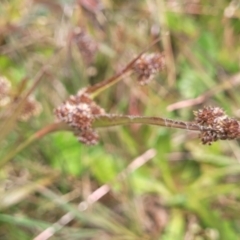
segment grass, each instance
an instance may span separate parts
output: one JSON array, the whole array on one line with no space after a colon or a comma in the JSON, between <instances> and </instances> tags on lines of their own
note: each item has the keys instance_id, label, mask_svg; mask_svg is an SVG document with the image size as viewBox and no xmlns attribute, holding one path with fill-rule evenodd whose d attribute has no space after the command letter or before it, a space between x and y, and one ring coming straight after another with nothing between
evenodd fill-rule
<instances>
[{"instance_id":1,"label":"grass","mask_svg":"<svg viewBox=\"0 0 240 240\"><path fill-rule=\"evenodd\" d=\"M239 184L240 168L239 163L240 155L239 140L216 141L210 146L201 144L197 131L163 127L166 118L189 123L194 120L193 112L206 106L222 107L229 116L239 117L239 48L238 39L240 22L238 6L223 0L214 4L210 1L191 2L184 4L177 1L103 1L98 1L104 8L96 8L87 1L27 1L5 0L0 2L0 78L5 76L11 83L11 88L5 99L8 103L0 102L0 210L0 239L121 239L162 239L166 240L185 239L239 239L240 227L238 212L240 195ZM53 111L78 90L89 86L88 91L94 99L111 116L118 116L117 120L107 120L105 115L94 126L107 125L108 127L99 128L100 144L91 147L80 143L63 123L55 124L56 118ZM131 61L139 59L144 52L164 52L166 56L166 70L161 72L147 85L140 85L136 80L138 76L130 71ZM41 106L41 113L34 111L27 121L18 121L30 97L35 97ZM123 126L109 127L117 123L129 122L129 115L138 115L147 117L143 124L136 123ZM162 119L161 127L149 125L152 116ZM89 37L82 42L81 33ZM87 46L92 43L92 52ZM120 71L125 68L126 75Z\"/></svg>"}]
</instances>

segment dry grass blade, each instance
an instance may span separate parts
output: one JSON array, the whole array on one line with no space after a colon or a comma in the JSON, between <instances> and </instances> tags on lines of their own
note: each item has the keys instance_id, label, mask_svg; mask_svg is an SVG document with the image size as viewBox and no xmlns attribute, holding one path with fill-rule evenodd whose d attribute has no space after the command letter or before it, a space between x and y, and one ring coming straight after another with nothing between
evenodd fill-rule
<instances>
[{"instance_id":1,"label":"dry grass blade","mask_svg":"<svg viewBox=\"0 0 240 240\"><path fill-rule=\"evenodd\" d=\"M56 50L53 56L49 59L48 63L43 66L38 72L35 76L33 80L33 83L29 90L27 91L19 102L20 103L16 105L15 109L12 110L13 114L0 125L0 142L13 130L17 121L17 119L21 112L27 99L36 88L39 84L40 82L43 78L48 72L52 61L56 58L57 54L61 51L61 48L60 48Z\"/></svg>"},{"instance_id":2,"label":"dry grass blade","mask_svg":"<svg viewBox=\"0 0 240 240\"><path fill-rule=\"evenodd\" d=\"M13 149L9 151L7 155L1 158L0 163L0 167L4 166L8 161L9 161L17 154L27 147L35 141L39 140L40 139L46 135L60 130L69 130L69 127L65 125L67 124L61 123L55 123L48 125L38 131L24 141L20 144L18 144L12 148Z\"/></svg>"},{"instance_id":3,"label":"dry grass blade","mask_svg":"<svg viewBox=\"0 0 240 240\"><path fill-rule=\"evenodd\" d=\"M224 79L222 83L217 85L217 86L212 87L211 89L204 93L193 99L189 99L177 102L170 105L167 108L168 111L172 111L183 108L190 107L194 106L195 105L201 104L205 102L211 97L223 91L230 90L234 87L240 84L240 74L238 73L236 74L235 74L228 79Z\"/></svg>"},{"instance_id":4,"label":"dry grass blade","mask_svg":"<svg viewBox=\"0 0 240 240\"><path fill-rule=\"evenodd\" d=\"M74 219L73 213L69 212L60 218L57 222L34 238L34 240L46 240L48 239L55 234L57 230L59 230L62 228ZM124 171L120 173L116 180L120 177L124 177L125 175L134 171L145 164L146 162L150 160L156 155L156 151L154 149L150 149L140 156L133 160L133 161ZM78 207L79 211L83 211L87 209L88 207L96 202L101 198L107 193L109 192L111 188L111 184L105 184L99 188L90 195L88 197L86 201L79 203Z\"/></svg>"},{"instance_id":5,"label":"dry grass blade","mask_svg":"<svg viewBox=\"0 0 240 240\"><path fill-rule=\"evenodd\" d=\"M21 112L27 99L30 95L35 89L38 85L47 71L49 67L49 64L44 66L43 67L36 75L32 86L27 92L24 96L19 103L12 112L14 113L0 125L0 142L12 131L15 126L17 119Z\"/></svg>"},{"instance_id":6,"label":"dry grass blade","mask_svg":"<svg viewBox=\"0 0 240 240\"><path fill-rule=\"evenodd\" d=\"M7 208L18 203L27 197L32 193L37 191L40 187L46 186L52 184L58 175L56 174L49 177L46 177L38 180L34 182L30 182L6 192L1 196L0 197L0 209L2 210Z\"/></svg>"}]
</instances>

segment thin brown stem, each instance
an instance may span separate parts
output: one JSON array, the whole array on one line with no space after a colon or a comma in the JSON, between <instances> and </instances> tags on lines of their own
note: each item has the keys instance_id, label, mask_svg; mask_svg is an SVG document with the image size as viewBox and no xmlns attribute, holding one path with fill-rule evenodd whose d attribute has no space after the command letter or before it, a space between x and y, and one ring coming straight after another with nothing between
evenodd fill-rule
<instances>
[{"instance_id":1,"label":"thin brown stem","mask_svg":"<svg viewBox=\"0 0 240 240\"><path fill-rule=\"evenodd\" d=\"M128 63L126 67L116 74L108 79L107 79L92 86L88 87L88 88L86 91L87 93L91 95L92 99L93 98L101 93L101 92L115 84L119 81L128 73L130 73L135 62L148 50L158 42L160 41L160 38L158 38L148 47L145 49L136 57L129 63Z\"/></svg>"},{"instance_id":2,"label":"thin brown stem","mask_svg":"<svg viewBox=\"0 0 240 240\"><path fill-rule=\"evenodd\" d=\"M122 115L118 115L104 114L106 115L101 115L95 116L96 119L93 125L95 127L105 127L121 125L126 125L135 123L153 125L162 126L170 128L176 128L189 130L194 131L198 131L207 130L207 128L203 130L203 127L196 123L182 121L167 119L168 118L155 117L135 116Z\"/></svg>"},{"instance_id":3,"label":"thin brown stem","mask_svg":"<svg viewBox=\"0 0 240 240\"><path fill-rule=\"evenodd\" d=\"M162 41L166 58L166 62L168 75L168 82L169 86L173 86L176 80L176 69L175 65L173 52L171 44L171 40L169 30L167 24L166 10L165 1L163 0L156 0L156 15L158 19L159 23L161 27L161 33Z\"/></svg>"},{"instance_id":4,"label":"thin brown stem","mask_svg":"<svg viewBox=\"0 0 240 240\"><path fill-rule=\"evenodd\" d=\"M48 72L49 66L51 62L55 58L56 54L62 49L58 49L54 55L49 61L49 62L42 67L35 76L33 80L33 84L32 85L24 95L14 109L11 109L11 116L3 122L4 123L0 125L3 127L0 127L0 143L2 139L3 140L14 127L18 118L18 117L22 110L27 99L30 95L36 88L40 82L43 78L44 75Z\"/></svg>"},{"instance_id":5,"label":"thin brown stem","mask_svg":"<svg viewBox=\"0 0 240 240\"><path fill-rule=\"evenodd\" d=\"M0 167L4 166L4 165L20 152L34 142L40 139L46 135L60 130L70 130L70 128L64 123L55 123L48 125L41 129L31 136L28 139L14 147L13 148L12 150L8 151L8 154L0 160Z\"/></svg>"},{"instance_id":6,"label":"thin brown stem","mask_svg":"<svg viewBox=\"0 0 240 240\"><path fill-rule=\"evenodd\" d=\"M133 116L125 115L121 115L105 114L103 115L95 115L95 119L93 124L93 128L104 127L108 127L121 125L138 124L142 124L162 126L170 128L175 128L184 129L192 131L206 131L210 129L200 125L196 123L187 122L168 119L167 118L155 117ZM0 161L0 167L4 165L13 158L13 157L35 141L40 139L46 135L58 131L73 131L73 129L68 126L64 123L54 123L49 125L38 131L30 137L25 141L14 148Z\"/></svg>"}]
</instances>

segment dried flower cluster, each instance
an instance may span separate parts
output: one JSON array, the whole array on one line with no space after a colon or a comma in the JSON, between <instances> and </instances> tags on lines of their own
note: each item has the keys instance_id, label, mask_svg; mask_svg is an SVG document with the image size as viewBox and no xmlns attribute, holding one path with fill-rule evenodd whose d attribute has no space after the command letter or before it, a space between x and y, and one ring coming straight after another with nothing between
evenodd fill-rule
<instances>
[{"instance_id":1,"label":"dried flower cluster","mask_svg":"<svg viewBox=\"0 0 240 240\"><path fill-rule=\"evenodd\" d=\"M137 75L138 80L141 85L143 85L147 84L153 79L156 74L157 73L165 69L166 65L165 61L165 57L164 54L160 53L152 53L150 54L143 54L135 63L133 67L133 69Z\"/></svg>"},{"instance_id":2,"label":"dried flower cluster","mask_svg":"<svg viewBox=\"0 0 240 240\"><path fill-rule=\"evenodd\" d=\"M7 108L9 110L5 113L5 117L11 115L13 110L21 100L21 96L13 96L11 93L11 84L9 80L7 80L7 78L0 76L0 106L3 107ZM28 97L30 98L27 98L21 111L18 117L18 120L23 121L28 121L31 117L39 115L42 109L41 104L34 99L33 97Z\"/></svg>"},{"instance_id":3,"label":"dried flower cluster","mask_svg":"<svg viewBox=\"0 0 240 240\"><path fill-rule=\"evenodd\" d=\"M23 109L22 109L20 114L18 118L18 120L26 122L27 121L32 117L34 116L38 116L41 113L42 109L42 105L37 101L34 98L30 97L28 98L27 98L24 104ZM15 104L17 102L19 102L15 100Z\"/></svg>"},{"instance_id":4,"label":"dried flower cluster","mask_svg":"<svg viewBox=\"0 0 240 240\"><path fill-rule=\"evenodd\" d=\"M6 77L0 76L0 106L2 106L6 105L9 101L10 100L9 95L11 87L11 83L10 82Z\"/></svg>"},{"instance_id":5,"label":"dried flower cluster","mask_svg":"<svg viewBox=\"0 0 240 240\"><path fill-rule=\"evenodd\" d=\"M97 143L99 139L98 135L92 128L92 124L96 115L103 114L106 112L100 107L90 98L88 94L83 91L79 91L76 96L70 96L69 99L56 109L55 108L55 113L57 117L60 121L64 122L70 126L80 142L82 142L88 145L93 145Z\"/></svg>"},{"instance_id":6,"label":"dried flower cluster","mask_svg":"<svg viewBox=\"0 0 240 240\"><path fill-rule=\"evenodd\" d=\"M84 31L84 30L80 28L77 28L74 30L73 39L77 46L79 50L82 55L84 62L88 65L92 63L93 61L98 48L98 47L97 43L93 40L91 36Z\"/></svg>"},{"instance_id":7,"label":"dried flower cluster","mask_svg":"<svg viewBox=\"0 0 240 240\"><path fill-rule=\"evenodd\" d=\"M205 107L195 112L194 111L195 117L195 121L201 126L206 128L205 130L202 128L203 129L200 134L200 138L201 138L203 144L209 144L209 145L213 142L219 140L230 140L238 138L240 135L240 124L236 119L228 117L222 109L218 107Z\"/></svg>"}]
</instances>

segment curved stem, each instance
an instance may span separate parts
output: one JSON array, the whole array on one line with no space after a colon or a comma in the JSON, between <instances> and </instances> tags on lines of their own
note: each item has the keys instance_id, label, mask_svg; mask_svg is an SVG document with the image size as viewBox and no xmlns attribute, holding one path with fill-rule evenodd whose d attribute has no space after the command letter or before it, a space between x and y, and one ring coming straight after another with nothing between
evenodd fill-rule
<instances>
[{"instance_id":1,"label":"curved stem","mask_svg":"<svg viewBox=\"0 0 240 240\"><path fill-rule=\"evenodd\" d=\"M207 129L203 129L203 127L198 124L189 122L179 121L158 117L149 117L139 116L121 115L106 114L102 115L95 115L95 119L93 124L93 128L104 127L116 126L121 125L127 125L135 123L138 124L142 124L162 126L172 128L177 128L189 130L194 131L202 131ZM0 167L1 167L13 158L17 154L25 148L35 141L40 139L46 135L58 131L72 131L72 129L64 123L54 123L45 127L38 131L26 140L10 151L8 153L4 158L0 160Z\"/></svg>"},{"instance_id":2,"label":"curved stem","mask_svg":"<svg viewBox=\"0 0 240 240\"><path fill-rule=\"evenodd\" d=\"M130 74L132 72L132 68L135 62L148 50L158 42L162 39L158 38L149 46L145 49L136 57L129 63L128 63L126 67L116 74L108 79L105 80L87 88L86 92L91 95L92 99L93 98L100 94L101 92L115 84L119 81L128 73Z\"/></svg>"},{"instance_id":3,"label":"curved stem","mask_svg":"<svg viewBox=\"0 0 240 240\"><path fill-rule=\"evenodd\" d=\"M94 98L98 95L103 91L120 81L127 73L131 74L131 68L133 64L141 55L140 55L135 59L124 69L120 72L108 79L102 82L100 82L88 88L86 92L89 93L92 98Z\"/></svg>"},{"instance_id":4,"label":"curved stem","mask_svg":"<svg viewBox=\"0 0 240 240\"><path fill-rule=\"evenodd\" d=\"M25 148L35 141L42 138L43 137L48 134L54 132L61 130L69 130L69 127L64 123L54 123L49 125L48 125L41 129L31 136L25 141L20 144L16 147L9 151L7 155L3 158L0 161L0 167L2 167L4 165L13 158L16 154L20 152Z\"/></svg>"},{"instance_id":5,"label":"curved stem","mask_svg":"<svg viewBox=\"0 0 240 240\"><path fill-rule=\"evenodd\" d=\"M55 60L56 55L60 52L62 48L60 48L56 50L56 51L46 64L38 71L33 80L33 84L32 85L26 92L22 97L22 98L16 106L11 110L11 114L10 117L5 120L4 121L2 125L1 123L0 130L0 142L12 131L15 126L18 117L24 107L24 103L25 104L27 99L36 88L42 80L45 74L46 75L48 73L49 67L52 61Z\"/></svg>"}]
</instances>

